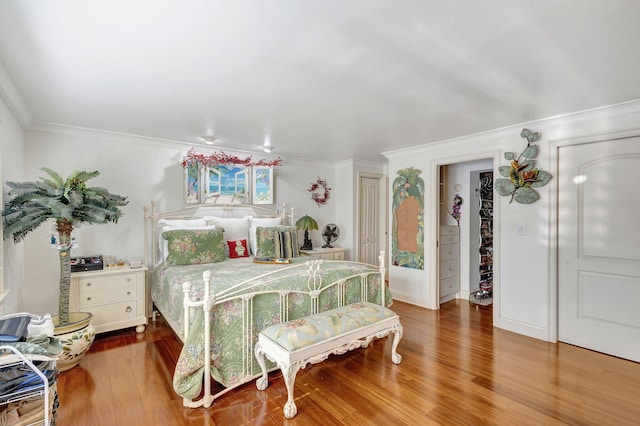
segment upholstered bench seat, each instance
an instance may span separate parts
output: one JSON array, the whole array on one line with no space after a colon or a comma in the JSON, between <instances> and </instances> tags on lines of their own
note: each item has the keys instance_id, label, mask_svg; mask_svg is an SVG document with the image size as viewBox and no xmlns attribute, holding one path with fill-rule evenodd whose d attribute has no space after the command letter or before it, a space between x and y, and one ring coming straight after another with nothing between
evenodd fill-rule
<instances>
[{"instance_id":1,"label":"upholstered bench seat","mask_svg":"<svg viewBox=\"0 0 640 426\"><path fill-rule=\"evenodd\" d=\"M330 354L342 354L350 350L362 347L366 348L372 339L394 334L391 352L392 363L399 364L402 358L396 351L403 332L398 315L386 307L372 303L360 302L271 326L261 331L255 350L256 357L262 369L262 375L257 381L258 390L264 390L268 385L268 376L264 356L276 363L282 372L288 392L288 400L284 408L285 418L293 418L297 412L293 397L296 372L307 365L324 361Z\"/></svg>"}]
</instances>

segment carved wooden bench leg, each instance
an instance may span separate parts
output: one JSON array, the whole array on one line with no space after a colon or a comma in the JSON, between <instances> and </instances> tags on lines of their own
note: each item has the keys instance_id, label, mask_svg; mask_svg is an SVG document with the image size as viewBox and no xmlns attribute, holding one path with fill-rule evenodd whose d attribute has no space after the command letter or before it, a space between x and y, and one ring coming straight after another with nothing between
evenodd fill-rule
<instances>
[{"instance_id":1,"label":"carved wooden bench leg","mask_svg":"<svg viewBox=\"0 0 640 426\"><path fill-rule=\"evenodd\" d=\"M391 357L393 364L400 364L402 360L402 356L397 353L397 348L402 337L403 333L403 328L401 324L397 324L394 328L397 330L393 332L394 338L392 344Z\"/></svg>"},{"instance_id":2,"label":"carved wooden bench leg","mask_svg":"<svg viewBox=\"0 0 640 426\"><path fill-rule=\"evenodd\" d=\"M256 385L258 390L265 390L268 386L268 372L266 368L265 355L272 361L276 362L282 373L288 393L288 398L284 408L284 416L289 419L293 418L297 413L297 408L294 401L294 394L295 380L297 373L301 366L301 363L294 363L292 366L285 362L278 362L270 358L265 352L259 341L255 346L255 355L263 375L256 380Z\"/></svg>"},{"instance_id":3,"label":"carved wooden bench leg","mask_svg":"<svg viewBox=\"0 0 640 426\"><path fill-rule=\"evenodd\" d=\"M300 366L297 362L292 365L282 365L281 370L284 377L286 388L287 388L288 396L287 402L284 407L284 414L285 418L290 419L294 417L297 413L297 408L294 401L294 393L295 379Z\"/></svg>"},{"instance_id":4,"label":"carved wooden bench leg","mask_svg":"<svg viewBox=\"0 0 640 426\"><path fill-rule=\"evenodd\" d=\"M262 376L257 379L256 384L258 390L265 390L268 386L268 372L266 368L266 365L264 357L264 352L259 342L255 346L254 352L257 360L260 366L262 372Z\"/></svg>"}]
</instances>

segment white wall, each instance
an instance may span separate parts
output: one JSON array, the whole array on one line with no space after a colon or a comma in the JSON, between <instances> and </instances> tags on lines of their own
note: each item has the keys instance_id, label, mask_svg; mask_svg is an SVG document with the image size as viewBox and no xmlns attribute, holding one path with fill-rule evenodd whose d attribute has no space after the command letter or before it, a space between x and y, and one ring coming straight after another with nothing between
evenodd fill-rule
<instances>
[{"instance_id":1,"label":"white wall","mask_svg":"<svg viewBox=\"0 0 640 426\"><path fill-rule=\"evenodd\" d=\"M527 145L519 135L523 126L542 133L536 165L555 176L557 172L554 145L558 141L611 133L640 130L640 102L636 101L609 107L523 124L457 139L432 143L413 148L384 153L389 159L389 176L392 183L398 170L410 167L421 169L425 185L425 271L391 266L390 275L391 290L396 298L431 308L437 308L437 283L435 246L437 227L436 219L438 210L437 165L491 158L495 161L494 177L499 177L497 166L508 164L502 155L509 151L519 154ZM553 179L548 185L537 189L542 198L534 204L526 205L508 202L508 198L494 195L494 325L541 339L555 340L556 333L555 262L555 183ZM517 236L518 225L526 225L527 236Z\"/></svg>"},{"instance_id":2,"label":"white wall","mask_svg":"<svg viewBox=\"0 0 640 426\"><path fill-rule=\"evenodd\" d=\"M23 148L24 132L22 127L5 101L0 96L0 174L3 184L3 199L5 199L9 188L3 183L9 180L18 180L22 178L23 172ZM3 277L4 289L9 291L4 302L0 302L3 307L0 314L14 312L22 310L22 295L20 288L22 281L23 259L22 248L14 244L10 237L3 242Z\"/></svg>"},{"instance_id":3,"label":"white wall","mask_svg":"<svg viewBox=\"0 0 640 426\"><path fill-rule=\"evenodd\" d=\"M117 224L112 224L81 227L73 233L79 244L73 255L112 254L124 259L144 256L143 206L157 199L161 210L183 207L183 171L180 162L191 146L179 143L59 127L40 131L31 130L26 133L24 163L24 180L35 180L44 174L38 169L47 166L66 178L73 170L98 170L102 174L88 183L92 186L102 186L114 193L128 196L129 204L123 208L124 215ZM276 167L274 194L276 203L286 202L289 207L295 207L296 219L307 213L316 219L320 225L335 221L336 198L332 198L326 206L318 207L307 190L318 177L326 178L333 188L341 188L336 182L334 166L283 158L283 167ZM23 292L25 309L33 313L57 312L58 282L58 260L55 250L48 245L48 237L52 232L52 226L43 225L24 240L24 252L29 266L25 268ZM204 153L223 150L228 153L244 157L251 155L221 148L213 149L203 146L197 151ZM314 243L320 246L322 241L319 231L312 231L310 235ZM255 160L263 157L254 153Z\"/></svg>"}]
</instances>

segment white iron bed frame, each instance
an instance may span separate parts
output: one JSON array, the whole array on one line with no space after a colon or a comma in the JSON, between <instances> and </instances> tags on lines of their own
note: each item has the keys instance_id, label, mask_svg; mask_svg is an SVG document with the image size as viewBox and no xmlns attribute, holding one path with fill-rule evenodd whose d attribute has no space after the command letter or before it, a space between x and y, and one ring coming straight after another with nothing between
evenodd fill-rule
<instances>
[{"instance_id":1,"label":"white iron bed frame","mask_svg":"<svg viewBox=\"0 0 640 426\"><path fill-rule=\"evenodd\" d=\"M202 407L209 408L214 400L231 390L261 376L260 368L255 371L253 367L255 344L251 318L253 318L253 297L260 294L278 293L279 299L280 321L284 322L288 321L288 294L296 293L310 297L311 315L320 312L319 297L323 292L336 287L338 296L338 308L344 305L348 285L354 278L361 277L360 301L367 301L369 275L379 275L381 291L380 303L384 306L387 297L385 279L384 250L378 257L379 265L370 265L358 262L353 262L369 267L371 271L343 278L335 282L323 284L322 279L322 263L342 263L342 261L324 260L310 260L302 264L287 266L240 283L217 294L211 294L210 285L213 277L210 271L203 272L204 294L202 300L190 300L191 283L187 282L183 283L184 331L185 342L190 330L190 321L193 309L203 308L204 322L204 335L209 337L211 330L211 311L215 305L221 304L234 300L242 300L243 323L242 342L242 356L243 374L239 382L212 394L211 383L211 374L205 376L203 385L204 393L200 399L183 398L183 406L193 408ZM157 264L157 222L161 219L191 219L206 215L211 215L212 207L226 217L238 217L233 214L240 209L273 214L274 212L258 206L236 205L225 206L205 205L192 205L185 208L163 213L157 212L157 203L153 202L150 208L144 206L145 228L145 261L150 270ZM307 291L261 289L269 280L270 275L300 268L306 268ZM283 204L277 208L277 215L281 217L284 223L288 221L293 222L293 208L288 215ZM211 372L211 355L204 355L204 372ZM204 341L204 354L211 354L211 342L207 337ZM251 284L255 280L261 280L260 284Z\"/></svg>"}]
</instances>

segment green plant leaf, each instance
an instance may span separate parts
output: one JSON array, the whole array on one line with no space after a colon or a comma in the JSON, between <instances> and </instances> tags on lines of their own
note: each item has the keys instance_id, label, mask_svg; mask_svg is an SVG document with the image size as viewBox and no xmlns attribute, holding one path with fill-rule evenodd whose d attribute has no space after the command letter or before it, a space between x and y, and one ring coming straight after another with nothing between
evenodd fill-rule
<instances>
[{"instance_id":1,"label":"green plant leaf","mask_svg":"<svg viewBox=\"0 0 640 426\"><path fill-rule=\"evenodd\" d=\"M527 158L535 158L538 154L538 146L536 145L530 145L522 152L521 156Z\"/></svg>"},{"instance_id":2,"label":"green plant leaf","mask_svg":"<svg viewBox=\"0 0 640 426\"><path fill-rule=\"evenodd\" d=\"M539 171L537 176L537 180L531 184L531 187L540 187L544 186L551 180L552 176L550 173L543 171Z\"/></svg>"},{"instance_id":3,"label":"green plant leaf","mask_svg":"<svg viewBox=\"0 0 640 426\"><path fill-rule=\"evenodd\" d=\"M535 161L533 160L527 160L519 162L519 166L521 167L520 171L529 171L533 169L535 164Z\"/></svg>"},{"instance_id":4,"label":"green plant leaf","mask_svg":"<svg viewBox=\"0 0 640 426\"><path fill-rule=\"evenodd\" d=\"M515 192L514 200L522 204L530 204L536 202L540 198L539 194L534 190L530 188L526 187L520 187Z\"/></svg>"},{"instance_id":5,"label":"green plant leaf","mask_svg":"<svg viewBox=\"0 0 640 426\"><path fill-rule=\"evenodd\" d=\"M509 161L510 161L515 158L515 154L512 152L505 152L504 154L504 158Z\"/></svg>"},{"instance_id":6,"label":"green plant leaf","mask_svg":"<svg viewBox=\"0 0 640 426\"><path fill-rule=\"evenodd\" d=\"M511 167L509 166L501 166L500 165L499 170L500 175L506 178L508 178L510 177L510 173Z\"/></svg>"},{"instance_id":7,"label":"green plant leaf","mask_svg":"<svg viewBox=\"0 0 640 426\"><path fill-rule=\"evenodd\" d=\"M531 133L531 131L529 129L523 128L520 135L523 138L527 138Z\"/></svg>"},{"instance_id":8,"label":"green plant leaf","mask_svg":"<svg viewBox=\"0 0 640 426\"><path fill-rule=\"evenodd\" d=\"M495 184L495 188L499 195L503 196L507 196L510 195L516 190L516 186L508 179L496 179Z\"/></svg>"}]
</instances>

